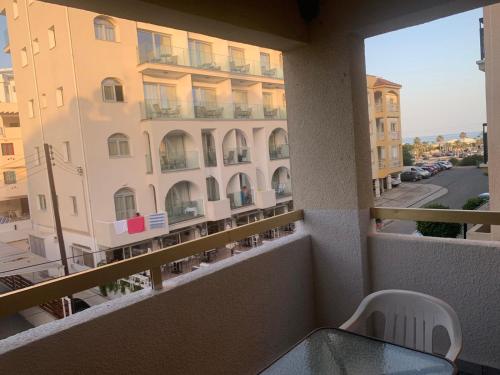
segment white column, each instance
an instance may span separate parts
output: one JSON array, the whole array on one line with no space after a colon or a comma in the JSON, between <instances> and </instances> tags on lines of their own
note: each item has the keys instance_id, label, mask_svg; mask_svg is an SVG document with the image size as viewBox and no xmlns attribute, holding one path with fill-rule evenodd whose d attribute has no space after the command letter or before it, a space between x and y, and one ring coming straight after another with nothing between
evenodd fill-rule
<instances>
[{"instance_id":1,"label":"white column","mask_svg":"<svg viewBox=\"0 0 500 375\"><path fill-rule=\"evenodd\" d=\"M391 190L392 188L392 183L391 185L392 177L393 176L389 175L386 177L387 189L387 190Z\"/></svg>"}]
</instances>

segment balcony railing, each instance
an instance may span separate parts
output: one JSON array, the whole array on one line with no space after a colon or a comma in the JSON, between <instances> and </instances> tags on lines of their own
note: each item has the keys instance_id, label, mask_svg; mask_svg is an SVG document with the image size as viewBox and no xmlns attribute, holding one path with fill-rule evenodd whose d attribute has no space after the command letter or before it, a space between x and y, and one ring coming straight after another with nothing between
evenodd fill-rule
<instances>
[{"instance_id":1,"label":"balcony railing","mask_svg":"<svg viewBox=\"0 0 500 375\"><path fill-rule=\"evenodd\" d=\"M224 165L231 165L243 163L247 163L251 161L250 154L250 149L247 147L240 147L236 148L224 148Z\"/></svg>"},{"instance_id":2,"label":"balcony railing","mask_svg":"<svg viewBox=\"0 0 500 375\"><path fill-rule=\"evenodd\" d=\"M375 111L378 112L383 112L383 104L381 103L376 103L375 106Z\"/></svg>"},{"instance_id":3,"label":"balcony railing","mask_svg":"<svg viewBox=\"0 0 500 375\"><path fill-rule=\"evenodd\" d=\"M289 183L280 183L272 187L275 190L276 198L277 199L289 197L293 194L292 193L291 187Z\"/></svg>"},{"instance_id":4,"label":"balcony railing","mask_svg":"<svg viewBox=\"0 0 500 375\"><path fill-rule=\"evenodd\" d=\"M166 264L216 248L245 239L250 236L292 223L303 219L303 211L299 210L261 220L256 222L220 232L197 239L145 254L108 264L103 266L40 283L28 288L21 289L0 295L0 317L11 315L25 309L86 290L149 270L152 281L153 289L163 289L161 267Z\"/></svg>"},{"instance_id":5,"label":"balcony railing","mask_svg":"<svg viewBox=\"0 0 500 375\"><path fill-rule=\"evenodd\" d=\"M249 60L245 58L241 59L235 59L228 55L213 53L207 53L197 50L191 50L187 48L175 47L166 47L152 48L148 45L139 45L138 52L139 64L149 63L178 66L185 66L199 69L226 72L241 75L250 75L266 77L278 79L283 79L283 68L277 65L261 65L260 61Z\"/></svg>"},{"instance_id":6,"label":"balcony railing","mask_svg":"<svg viewBox=\"0 0 500 375\"><path fill-rule=\"evenodd\" d=\"M247 206L252 205L254 204L253 191L249 189L245 191L240 191L232 192L228 193L227 196L230 201L230 205L231 209L235 209Z\"/></svg>"},{"instance_id":7,"label":"balcony railing","mask_svg":"<svg viewBox=\"0 0 500 375\"><path fill-rule=\"evenodd\" d=\"M204 150L204 158L205 166L208 167L213 167L217 166L216 150L212 147Z\"/></svg>"},{"instance_id":8,"label":"balcony railing","mask_svg":"<svg viewBox=\"0 0 500 375\"><path fill-rule=\"evenodd\" d=\"M388 103L387 106L387 112L399 112L400 108L399 110L399 104L394 104Z\"/></svg>"},{"instance_id":9,"label":"balcony railing","mask_svg":"<svg viewBox=\"0 0 500 375\"><path fill-rule=\"evenodd\" d=\"M286 108L282 107L266 108L260 104L245 104L214 102L184 102L177 100L164 101L157 99L147 99L142 103L140 103L142 120L158 120L201 119L220 119L224 118L228 119L249 120L286 120Z\"/></svg>"},{"instance_id":10,"label":"balcony railing","mask_svg":"<svg viewBox=\"0 0 500 375\"><path fill-rule=\"evenodd\" d=\"M289 158L290 155L289 150L289 145L287 144L281 144L277 145L271 144L269 147L269 152L271 161L272 160L276 160L280 159Z\"/></svg>"},{"instance_id":11,"label":"balcony railing","mask_svg":"<svg viewBox=\"0 0 500 375\"><path fill-rule=\"evenodd\" d=\"M400 132L396 131L392 131L394 132L391 132L391 139L393 140L397 140L401 139L401 137Z\"/></svg>"},{"instance_id":12,"label":"balcony railing","mask_svg":"<svg viewBox=\"0 0 500 375\"><path fill-rule=\"evenodd\" d=\"M378 131L377 134L377 139L380 140L384 140L385 138L385 133L382 131Z\"/></svg>"},{"instance_id":13,"label":"balcony railing","mask_svg":"<svg viewBox=\"0 0 500 375\"><path fill-rule=\"evenodd\" d=\"M169 154L160 156L161 168L162 172L171 171L191 169L195 169L199 168L199 164L198 151L186 151L185 153L177 155L171 155Z\"/></svg>"},{"instance_id":14,"label":"balcony railing","mask_svg":"<svg viewBox=\"0 0 500 375\"><path fill-rule=\"evenodd\" d=\"M168 216L169 224L173 224L192 219L197 218L204 216L204 211L203 200L198 200L182 202L178 204L171 207L167 206L167 212Z\"/></svg>"},{"instance_id":15,"label":"balcony railing","mask_svg":"<svg viewBox=\"0 0 500 375\"><path fill-rule=\"evenodd\" d=\"M378 163L379 169L382 169L386 167L386 163L385 160L379 160Z\"/></svg>"}]
</instances>

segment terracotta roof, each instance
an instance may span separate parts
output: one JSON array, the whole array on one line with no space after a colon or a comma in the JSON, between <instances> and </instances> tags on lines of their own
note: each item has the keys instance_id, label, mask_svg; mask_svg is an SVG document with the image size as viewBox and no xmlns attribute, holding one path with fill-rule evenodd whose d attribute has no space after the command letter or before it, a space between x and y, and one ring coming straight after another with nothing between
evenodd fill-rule
<instances>
[{"instance_id":1,"label":"terracotta roof","mask_svg":"<svg viewBox=\"0 0 500 375\"><path fill-rule=\"evenodd\" d=\"M384 79L382 78L377 77L377 79L374 84L373 86L375 87L380 86L390 86L399 88L403 87L401 85Z\"/></svg>"}]
</instances>

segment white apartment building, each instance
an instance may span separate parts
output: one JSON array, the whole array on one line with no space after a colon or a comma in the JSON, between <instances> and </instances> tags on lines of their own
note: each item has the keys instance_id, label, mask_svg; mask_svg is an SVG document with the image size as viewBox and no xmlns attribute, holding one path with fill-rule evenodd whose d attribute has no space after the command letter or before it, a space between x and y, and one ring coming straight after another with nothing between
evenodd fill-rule
<instances>
[{"instance_id":1,"label":"white apartment building","mask_svg":"<svg viewBox=\"0 0 500 375\"><path fill-rule=\"evenodd\" d=\"M36 1L6 0L1 3L6 16L10 41L6 49L11 52L26 153L37 155L32 175L28 181L33 230L30 236L31 251L53 260L59 258L51 201L43 156L44 142L52 146L55 181L67 255L74 270L96 266L101 262L135 255L286 211L292 203L283 74L280 52L179 30L111 17L77 9Z\"/></svg>"}]
</instances>

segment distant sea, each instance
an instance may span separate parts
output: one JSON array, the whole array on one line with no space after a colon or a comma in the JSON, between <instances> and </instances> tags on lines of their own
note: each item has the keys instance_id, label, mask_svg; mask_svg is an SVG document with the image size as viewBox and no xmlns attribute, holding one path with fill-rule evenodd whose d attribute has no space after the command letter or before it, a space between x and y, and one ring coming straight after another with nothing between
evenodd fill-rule
<instances>
[{"instance_id":1,"label":"distant sea","mask_svg":"<svg viewBox=\"0 0 500 375\"><path fill-rule=\"evenodd\" d=\"M436 135L428 136L419 136L422 142L435 142L438 135L437 133ZM454 139L458 139L460 133L453 133L451 134L442 134L445 140L446 141ZM475 138L479 136L483 137L482 136L482 132L478 131L474 131L476 132L466 132L468 138ZM413 143L415 137L406 137L402 139L404 144L405 143L413 144Z\"/></svg>"}]
</instances>

